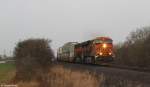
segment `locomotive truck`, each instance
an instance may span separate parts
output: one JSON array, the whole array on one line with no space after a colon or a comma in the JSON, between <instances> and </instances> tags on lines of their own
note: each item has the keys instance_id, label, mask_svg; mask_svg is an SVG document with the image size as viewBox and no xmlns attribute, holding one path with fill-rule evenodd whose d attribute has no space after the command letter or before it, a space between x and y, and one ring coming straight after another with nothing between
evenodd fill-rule
<instances>
[{"instance_id":1,"label":"locomotive truck","mask_svg":"<svg viewBox=\"0 0 150 87\"><path fill-rule=\"evenodd\" d=\"M72 62L79 63L85 63L98 64L107 63L113 61L114 57L113 48L113 40L111 38L107 37L97 37L97 38L80 43L74 42L69 42L63 45L63 46L58 49L57 54L57 59L60 61Z\"/></svg>"}]
</instances>

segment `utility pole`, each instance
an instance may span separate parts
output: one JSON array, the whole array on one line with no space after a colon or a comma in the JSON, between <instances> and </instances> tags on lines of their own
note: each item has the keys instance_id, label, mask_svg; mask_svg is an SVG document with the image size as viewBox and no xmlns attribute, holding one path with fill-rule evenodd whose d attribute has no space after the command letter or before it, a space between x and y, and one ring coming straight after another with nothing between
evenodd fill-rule
<instances>
[{"instance_id":1,"label":"utility pole","mask_svg":"<svg viewBox=\"0 0 150 87\"><path fill-rule=\"evenodd\" d=\"M3 58L6 59L6 50L4 48L4 51Z\"/></svg>"}]
</instances>

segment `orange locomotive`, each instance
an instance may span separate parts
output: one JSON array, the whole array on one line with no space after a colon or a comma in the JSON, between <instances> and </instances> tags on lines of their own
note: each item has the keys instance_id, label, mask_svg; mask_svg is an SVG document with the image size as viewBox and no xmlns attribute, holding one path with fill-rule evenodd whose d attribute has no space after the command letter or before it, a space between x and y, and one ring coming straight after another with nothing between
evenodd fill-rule
<instances>
[{"instance_id":1,"label":"orange locomotive","mask_svg":"<svg viewBox=\"0 0 150 87\"><path fill-rule=\"evenodd\" d=\"M113 55L114 57L113 50L113 42L111 38L107 37L97 37L96 39L87 41L82 43L76 44L75 47L75 52L74 61L82 63L86 63L99 64L106 62L110 62L113 61Z\"/></svg>"}]
</instances>

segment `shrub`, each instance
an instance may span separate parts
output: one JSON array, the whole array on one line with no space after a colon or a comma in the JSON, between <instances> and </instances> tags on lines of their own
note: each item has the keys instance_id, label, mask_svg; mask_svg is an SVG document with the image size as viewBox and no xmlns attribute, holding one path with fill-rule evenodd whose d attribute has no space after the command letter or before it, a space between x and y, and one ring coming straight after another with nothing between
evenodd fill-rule
<instances>
[{"instance_id":1,"label":"shrub","mask_svg":"<svg viewBox=\"0 0 150 87\"><path fill-rule=\"evenodd\" d=\"M14 51L14 57L16 61L16 68L17 72L16 75L17 79L22 79L20 80L27 79L31 79L33 75L34 77L36 73L39 69L45 70L50 67L52 59L53 57L54 59L54 55L52 50L50 46L49 45L50 41L49 40L41 39L27 39L29 40L20 41L17 45Z\"/></svg>"}]
</instances>

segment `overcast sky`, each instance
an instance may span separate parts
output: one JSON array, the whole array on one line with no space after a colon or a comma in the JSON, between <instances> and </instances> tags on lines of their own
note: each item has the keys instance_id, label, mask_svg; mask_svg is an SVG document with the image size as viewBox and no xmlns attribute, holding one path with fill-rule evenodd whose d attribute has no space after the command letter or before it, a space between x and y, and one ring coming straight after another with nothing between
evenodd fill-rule
<instances>
[{"instance_id":1,"label":"overcast sky","mask_svg":"<svg viewBox=\"0 0 150 87\"><path fill-rule=\"evenodd\" d=\"M29 38L47 38L53 40L52 45L54 50L55 49L56 49L60 46L69 41L79 41L79 42L93 38L99 36L107 36L111 37L114 41L114 43L116 43L124 41L126 37L129 33L137 28L150 25L150 1L148 0L0 0L0 54L6 53L9 54L12 52L16 44L19 40L23 40Z\"/></svg>"}]
</instances>

